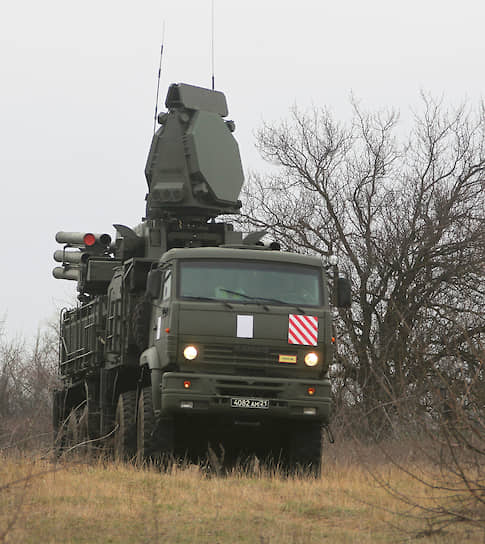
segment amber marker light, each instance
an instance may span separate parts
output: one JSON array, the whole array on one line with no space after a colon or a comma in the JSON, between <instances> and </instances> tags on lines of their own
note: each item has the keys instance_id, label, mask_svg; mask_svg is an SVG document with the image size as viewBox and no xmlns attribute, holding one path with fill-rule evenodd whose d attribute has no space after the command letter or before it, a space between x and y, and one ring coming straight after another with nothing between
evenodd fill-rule
<instances>
[{"instance_id":1,"label":"amber marker light","mask_svg":"<svg viewBox=\"0 0 485 544\"><path fill-rule=\"evenodd\" d=\"M198 351L196 347L192 345L187 345L189 346L186 346L183 352L184 357L188 360L193 360L197 357L198 353Z\"/></svg>"},{"instance_id":2,"label":"amber marker light","mask_svg":"<svg viewBox=\"0 0 485 544\"><path fill-rule=\"evenodd\" d=\"M305 355L304 361L307 366L312 367L316 366L319 362L319 358L317 354L313 352L310 352Z\"/></svg>"},{"instance_id":3,"label":"amber marker light","mask_svg":"<svg viewBox=\"0 0 485 544\"><path fill-rule=\"evenodd\" d=\"M307 391L308 395L313 396L315 393L315 388L313 387L308 387Z\"/></svg>"},{"instance_id":4,"label":"amber marker light","mask_svg":"<svg viewBox=\"0 0 485 544\"><path fill-rule=\"evenodd\" d=\"M169 333L170 332L170 328L167 327L165 330L166 333Z\"/></svg>"},{"instance_id":5,"label":"amber marker light","mask_svg":"<svg viewBox=\"0 0 485 544\"><path fill-rule=\"evenodd\" d=\"M187 380L185 380L183 384L185 389L189 389L191 386L191 381Z\"/></svg>"}]
</instances>

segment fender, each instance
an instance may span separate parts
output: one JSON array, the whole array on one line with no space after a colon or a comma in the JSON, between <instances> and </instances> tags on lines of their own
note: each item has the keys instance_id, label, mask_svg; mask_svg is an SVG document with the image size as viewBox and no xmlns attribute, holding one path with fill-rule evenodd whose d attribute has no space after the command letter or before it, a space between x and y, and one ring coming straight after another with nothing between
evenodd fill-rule
<instances>
[{"instance_id":1,"label":"fender","mask_svg":"<svg viewBox=\"0 0 485 544\"><path fill-rule=\"evenodd\" d=\"M142 366L147 365L150 370L151 378L152 395L153 403L153 407L155 415L158 415L161 409L161 400L160 391L162 368L156 347L153 346L143 351L140 357L139 364Z\"/></svg>"},{"instance_id":2,"label":"fender","mask_svg":"<svg viewBox=\"0 0 485 544\"><path fill-rule=\"evenodd\" d=\"M141 352L139 364L142 366L147 365L150 370L161 370L162 366L160 361L156 347L153 346Z\"/></svg>"}]
</instances>

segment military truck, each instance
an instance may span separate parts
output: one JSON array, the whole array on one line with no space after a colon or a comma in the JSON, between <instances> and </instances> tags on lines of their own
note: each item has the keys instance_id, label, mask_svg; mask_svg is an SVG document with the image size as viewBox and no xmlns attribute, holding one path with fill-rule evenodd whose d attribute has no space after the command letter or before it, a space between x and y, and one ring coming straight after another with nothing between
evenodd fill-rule
<instances>
[{"instance_id":1,"label":"military truck","mask_svg":"<svg viewBox=\"0 0 485 544\"><path fill-rule=\"evenodd\" d=\"M53 415L59 451L77 444L108 444L118 459L170 459L186 455L200 459L210 446L241 456L244 452L273 457L286 466L302 466L318 472L321 461L322 428L328 426L331 412L331 390L327 372L333 356L332 305L350 305L349 283L345 278L336 278L331 293L327 276L328 265L319 258L282 251L278 242L264 244L262 231L244 236L229 223L215 218L239 212L243 174L238 146L233 136L234 122L224 119L228 113L224 93L184 84L172 84L165 101L167 111L158 116L160 127L154 134L145 171L148 186L146 217L134 229L117 223L114 243L109 233L58 232L55 239L64 246L53 255L60 264L52 273L57 278L77 281L79 305L61 312L59 375L63 386L54 392Z\"/></svg>"}]
</instances>

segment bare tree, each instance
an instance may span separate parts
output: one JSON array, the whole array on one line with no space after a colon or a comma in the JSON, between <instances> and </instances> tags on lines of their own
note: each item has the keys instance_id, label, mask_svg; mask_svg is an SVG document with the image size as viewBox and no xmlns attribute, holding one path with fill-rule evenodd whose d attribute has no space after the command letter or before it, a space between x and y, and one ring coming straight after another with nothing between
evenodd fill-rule
<instances>
[{"instance_id":1,"label":"bare tree","mask_svg":"<svg viewBox=\"0 0 485 544\"><path fill-rule=\"evenodd\" d=\"M409 398L390 398L399 419L401 433L398 440L391 440L379 443L378 452L388 463L384 471L375 463L360 460L367 468L371 476L386 490L405 505L398 515L421 521L423 530L417 533L422 536L444 533L448 527L458 523L485 530L485 390L484 386L485 352L483 346L469 346L466 360L462 359L460 353L449 353L447 363L440 368L434 368L414 389L414 398L427 408L419 413L409 411ZM389 462L417 482L413 491L399 486L398 480L388 478ZM473 366L468 365L468 355L473 353L475 357ZM408 532L406 526L401 523L401 530ZM375 406L376 411L382 410L383 406Z\"/></svg>"},{"instance_id":2,"label":"bare tree","mask_svg":"<svg viewBox=\"0 0 485 544\"><path fill-rule=\"evenodd\" d=\"M28 344L20 337L8 339L0 328L0 446L5 447L38 445L51 442L51 402L52 390L56 383L57 357L57 335L53 331L47 330L38 333L32 344Z\"/></svg>"},{"instance_id":3,"label":"bare tree","mask_svg":"<svg viewBox=\"0 0 485 544\"><path fill-rule=\"evenodd\" d=\"M18 338L11 339L7 340L3 328L3 323L0 332L0 416L3 421L21 410L22 386L17 383L21 375L21 364L25 347L23 340Z\"/></svg>"},{"instance_id":4,"label":"bare tree","mask_svg":"<svg viewBox=\"0 0 485 544\"><path fill-rule=\"evenodd\" d=\"M352 121L346 125L336 122L329 111L316 108L307 114L293 109L289 120L274 125L265 124L256 137L262 157L274 165L273 174L252 176L246 190L244 220L252 226L267 229L287 247L295 251L339 255L341 269L352 279L354 300L351 311L341 311L339 358L333 370L337 399L367 414L368 426L378 433L391 430L397 411L391 399L409 399L409 410L428 410L416 393L417 385L426 382L431 371L453 370L455 353L466 363L468 376L477 374L477 362L474 350L483 339L485 328L484 304L485 206L485 119L483 106L477 113L464 106L448 112L442 104L424 96L422 113L415 115L413 128L404 142L398 140L399 116L394 112L366 113L354 101Z\"/></svg>"}]
</instances>

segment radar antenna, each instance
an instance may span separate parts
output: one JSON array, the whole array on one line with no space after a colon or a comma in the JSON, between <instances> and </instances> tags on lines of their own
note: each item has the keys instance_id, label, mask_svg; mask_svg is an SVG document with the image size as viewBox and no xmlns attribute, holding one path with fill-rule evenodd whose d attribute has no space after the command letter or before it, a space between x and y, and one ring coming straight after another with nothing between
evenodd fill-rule
<instances>
[{"instance_id":1,"label":"radar antenna","mask_svg":"<svg viewBox=\"0 0 485 544\"><path fill-rule=\"evenodd\" d=\"M157 84L156 99L154 118L153 133L155 133L158 113L159 93L160 86L161 72L163 53L164 46L165 28L165 21L163 21L162 30L162 38L160 52L160 56L158 74Z\"/></svg>"},{"instance_id":2,"label":"radar antenna","mask_svg":"<svg viewBox=\"0 0 485 544\"><path fill-rule=\"evenodd\" d=\"M215 90L215 79L214 56L214 4L214 0L211 0L211 67L212 75L211 80L212 78L212 90Z\"/></svg>"}]
</instances>

